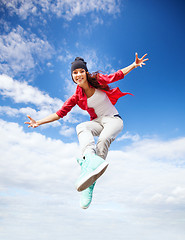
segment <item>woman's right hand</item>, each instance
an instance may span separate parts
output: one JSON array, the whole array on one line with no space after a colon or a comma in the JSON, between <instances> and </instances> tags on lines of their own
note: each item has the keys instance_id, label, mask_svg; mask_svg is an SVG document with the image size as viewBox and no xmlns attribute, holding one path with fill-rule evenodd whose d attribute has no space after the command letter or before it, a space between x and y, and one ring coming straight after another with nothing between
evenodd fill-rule
<instances>
[{"instance_id":1,"label":"woman's right hand","mask_svg":"<svg viewBox=\"0 0 185 240\"><path fill-rule=\"evenodd\" d=\"M25 122L25 124L29 124L28 127L30 127L35 128L39 126L39 124L33 119L28 115L27 116L30 120L30 122Z\"/></svg>"}]
</instances>

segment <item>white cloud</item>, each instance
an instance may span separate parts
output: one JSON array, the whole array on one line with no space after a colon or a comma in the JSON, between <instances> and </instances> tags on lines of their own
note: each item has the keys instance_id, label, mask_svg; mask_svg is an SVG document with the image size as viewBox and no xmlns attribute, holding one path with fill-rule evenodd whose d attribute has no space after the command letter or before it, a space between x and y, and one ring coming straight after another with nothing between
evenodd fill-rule
<instances>
[{"instance_id":1,"label":"white cloud","mask_svg":"<svg viewBox=\"0 0 185 240\"><path fill-rule=\"evenodd\" d=\"M138 141L140 138L141 137L137 134L133 134L135 135L128 133L130 132L126 132L126 133L121 136L122 137L117 138L116 142L117 141L127 140L125 139L133 141Z\"/></svg>"},{"instance_id":2,"label":"white cloud","mask_svg":"<svg viewBox=\"0 0 185 240\"><path fill-rule=\"evenodd\" d=\"M31 103L37 106L43 107L47 105L54 106L54 105L57 107L61 106L63 102L62 101L58 99L52 98L47 94L43 92L41 92L38 88L34 87L33 87L26 82L21 82L3 74L4 75L0 75L0 94L4 96L5 97L9 97L13 99L15 103Z\"/></svg>"},{"instance_id":3,"label":"white cloud","mask_svg":"<svg viewBox=\"0 0 185 240\"><path fill-rule=\"evenodd\" d=\"M148 140L149 144L141 139L131 144L128 148L123 151L110 151L108 157L110 164L104 175L96 183L92 204L87 211L80 210L79 203L79 194L75 191L74 184L80 172L80 168L76 162L76 156L80 154L78 144L74 142L66 144L60 140L48 138L41 134L37 133L37 129L25 132L23 128L16 123L12 123L0 120L1 143L0 156L3 156L0 161L0 184L1 193L0 204L2 221L1 222L1 233L8 239L12 239L12 233L19 238L21 232L24 236L29 232L31 237L36 235L40 239L49 240L51 235L55 238L64 234L69 239L73 239L75 231L75 237L90 231L92 225L95 232L90 236L90 240L95 238L98 231L103 228L107 230L101 234L101 239L112 239L115 235L115 229L118 235L117 239L122 239L123 235L122 226L124 221L125 230L124 234L132 239L147 240L153 231L153 239L160 239L160 235L166 240L173 240L178 230L179 239L183 239L184 235L184 217L185 185L184 180L185 170L184 166L178 166L169 161L163 161L163 159L168 159L169 155L167 151L164 152L159 146L162 144L166 146L165 150L170 150L174 160L178 162L180 156L185 159L184 146L185 142L185 138L178 139L174 139L170 141L161 141L154 139ZM153 143L156 147L156 151L154 153L152 147ZM37 221L39 224L39 228L34 227ZM71 226L73 226L73 234L71 235ZM159 229L156 234L155 228ZM83 226L83 232L80 226ZM39 231L42 227L43 231ZM111 213L111 220L109 217Z\"/></svg>"},{"instance_id":4,"label":"white cloud","mask_svg":"<svg viewBox=\"0 0 185 240\"><path fill-rule=\"evenodd\" d=\"M48 94L41 91L37 88L32 86L25 82L21 82L13 79L10 77L6 75L0 75L0 93L3 97L8 98L6 97L13 99L15 103L18 103L31 104L35 105L37 110L34 109L29 107L21 108L18 109L7 106L1 106L0 109L0 113L2 114L6 114L10 116L18 116L21 114L25 115L30 115L32 118L37 119L41 119L55 112L63 105L63 101L59 99L55 98L51 98ZM56 122L51 125L56 125ZM57 125L61 125L59 123L59 121Z\"/></svg>"},{"instance_id":5,"label":"white cloud","mask_svg":"<svg viewBox=\"0 0 185 240\"><path fill-rule=\"evenodd\" d=\"M0 114L6 114L10 116L19 116L20 114L29 115L33 118L37 119L41 119L55 112L61 108L64 102L58 98L54 98L50 97L46 92L41 91L37 88L30 85L26 82L21 82L3 74L4 75L0 75L0 94L5 98L10 98L17 104L21 103L26 104L31 104L36 106L36 110L30 107L15 108L8 106L0 106ZM78 114L82 115L87 116L87 112L82 110L76 106L63 118L64 122L76 123L79 122L78 117L74 117L74 115ZM50 125L57 126L61 124L51 123ZM48 125L44 125L45 127L50 126Z\"/></svg>"},{"instance_id":6,"label":"white cloud","mask_svg":"<svg viewBox=\"0 0 185 240\"><path fill-rule=\"evenodd\" d=\"M15 0L17 1L13 0L9 1L3 0L2 3L9 9L10 13L14 13L14 12L18 15L23 19L25 19L31 14L35 14L36 12L36 7L34 6L34 2L29 0Z\"/></svg>"},{"instance_id":7,"label":"white cloud","mask_svg":"<svg viewBox=\"0 0 185 240\"><path fill-rule=\"evenodd\" d=\"M37 111L34 109L29 107L21 108L14 108L7 106L0 106L0 115L6 115L12 117L19 117L23 115L25 118L28 114L29 115L34 119L41 119L47 116L52 113L54 113L50 109L49 107L45 109L40 108L42 109L38 111ZM41 128L46 128L50 126L56 127L61 126L61 125L60 121L56 121L51 123L50 123L46 125L42 125ZM30 120L26 118L26 121Z\"/></svg>"},{"instance_id":8,"label":"white cloud","mask_svg":"<svg viewBox=\"0 0 185 240\"><path fill-rule=\"evenodd\" d=\"M185 163L185 152L184 148L185 142L185 138L175 139L169 141L160 141L150 139L150 144L147 144L147 141L138 140L138 144L133 143L123 151L110 151L108 157L110 165L106 173L100 182L99 186L110 190L106 197L101 196L101 191L99 191L100 198L100 202L113 201L123 204L135 205L136 204L152 206L160 206L166 204L166 209L171 205L182 207L184 203L185 195L185 185L184 180L185 168L183 163ZM4 158L0 162L0 172L1 183L5 182L11 186L23 186L28 189L30 185L33 189L45 189L52 192L58 192L58 183L53 182L66 179L70 180L70 185L74 181L72 171L75 175L79 170L78 165L73 166L76 157L81 154L77 143L65 144L60 140L50 139L36 132L38 130L31 130L27 133L16 123L9 123L0 119L1 145L0 154ZM74 129L70 129L64 125L63 130L63 134L70 134L74 133ZM165 149L159 148L163 142ZM154 153L152 145L157 146ZM51 186L51 183L56 184L56 186ZM120 197L124 194L124 198Z\"/></svg>"},{"instance_id":9,"label":"white cloud","mask_svg":"<svg viewBox=\"0 0 185 240\"><path fill-rule=\"evenodd\" d=\"M19 0L15 1L13 0L9 1L3 0L2 2L7 8L10 12L11 13L16 13L20 18L25 19L29 16L39 16L43 13L50 13L54 14L59 17L63 17L68 20L71 20L73 17L90 13L91 12L96 11L96 12L100 11L104 12L108 14L115 14L119 12L119 10L120 2L116 0L90 0L92 1L84 0L59 0L52 2L48 0L43 0L39 1L35 0Z\"/></svg>"},{"instance_id":10,"label":"white cloud","mask_svg":"<svg viewBox=\"0 0 185 240\"><path fill-rule=\"evenodd\" d=\"M173 204L177 205L183 203L181 202L185 202L185 187L177 186L172 192L170 196L166 199L167 203Z\"/></svg>"},{"instance_id":11,"label":"white cloud","mask_svg":"<svg viewBox=\"0 0 185 240\"><path fill-rule=\"evenodd\" d=\"M38 63L50 58L54 52L54 50L51 46L47 40L41 39L34 34L26 31L20 26L12 30L7 34L1 35L0 42L0 71L11 76L15 76L16 74L25 73L30 73L36 67Z\"/></svg>"},{"instance_id":12,"label":"white cloud","mask_svg":"<svg viewBox=\"0 0 185 240\"><path fill-rule=\"evenodd\" d=\"M73 185L75 181L75 176L78 170L78 166L75 168L71 167L76 164L74 153L78 153L78 146L76 143L66 144L59 140L47 138L43 135L37 133L37 131L25 133L22 126L21 128L17 123L12 123L0 120L1 143L0 155L4 154L3 158L0 162L0 173L1 185L5 185L11 187L16 187L21 186L27 189L27 188L40 189L41 190L59 192L60 181L66 184L65 188L69 185ZM52 188L55 184L55 190ZM70 150L74 148L74 152ZM9 151L10 147L12 151ZM54 185L51 185L52 181Z\"/></svg>"},{"instance_id":13,"label":"white cloud","mask_svg":"<svg viewBox=\"0 0 185 240\"><path fill-rule=\"evenodd\" d=\"M62 106L63 102L59 99L55 98L51 98L48 94L41 91L37 88L32 86L25 82L21 82L13 79L10 77L6 75L0 75L0 94L4 97L8 97L13 99L15 103L22 103L29 104L27 103L33 104L43 111L50 112L54 111L54 109L57 110Z\"/></svg>"},{"instance_id":14,"label":"white cloud","mask_svg":"<svg viewBox=\"0 0 185 240\"><path fill-rule=\"evenodd\" d=\"M63 51L63 55L58 56L58 60L65 62L67 62L71 61L72 63L73 59L73 56L70 52L65 49Z\"/></svg>"},{"instance_id":15,"label":"white cloud","mask_svg":"<svg viewBox=\"0 0 185 240\"><path fill-rule=\"evenodd\" d=\"M111 162L111 176L107 179L108 183L115 187L115 191L119 194L120 190L125 197L119 201L126 204L131 203L128 205L137 205L141 207L145 206L150 207L156 207L166 209L171 208L172 204L174 206L182 207L185 199L185 184L184 180L185 168L185 138L182 138L163 141L156 138L144 139L139 139L123 149L122 151L111 151L109 155Z\"/></svg>"},{"instance_id":16,"label":"white cloud","mask_svg":"<svg viewBox=\"0 0 185 240\"><path fill-rule=\"evenodd\" d=\"M8 106L0 106L0 114L5 114L9 116L14 117L18 115L19 115L19 110L15 108L12 108Z\"/></svg>"},{"instance_id":17,"label":"white cloud","mask_svg":"<svg viewBox=\"0 0 185 240\"><path fill-rule=\"evenodd\" d=\"M177 164L177 165L185 163L184 154L185 156L185 147L184 149L185 143L185 138L181 138L173 140L163 141L156 138L151 139L149 138L145 138L133 143L134 144L130 147L129 146L127 151L128 151L132 150L130 148L133 148L132 155L133 156L137 157L138 156L142 156L143 159L150 159L164 161L170 161L173 165Z\"/></svg>"},{"instance_id":18,"label":"white cloud","mask_svg":"<svg viewBox=\"0 0 185 240\"><path fill-rule=\"evenodd\" d=\"M74 134L76 133L75 129L71 127L69 127L65 125L64 125L61 127L60 134L64 136L70 137Z\"/></svg>"},{"instance_id":19,"label":"white cloud","mask_svg":"<svg viewBox=\"0 0 185 240\"><path fill-rule=\"evenodd\" d=\"M71 20L73 17L89 13L95 11L102 11L109 14L114 14L119 12L119 1L113 0L100 0L96 1L94 0L90 1L86 0L76 0L78 1L73 0L67 1L69 0L62 1L64 0L58 0L57 2L51 5L52 12L56 14L57 16L61 17L61 16L66 18L67 20Z\"/></svg>"}]
</instances>

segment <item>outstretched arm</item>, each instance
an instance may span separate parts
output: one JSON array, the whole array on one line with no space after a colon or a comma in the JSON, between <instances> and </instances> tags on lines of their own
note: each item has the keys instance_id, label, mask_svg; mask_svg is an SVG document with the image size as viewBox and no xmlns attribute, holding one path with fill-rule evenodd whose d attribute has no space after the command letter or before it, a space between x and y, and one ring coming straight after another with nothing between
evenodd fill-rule
<instances>
[{"instance_id":1,"label":"outstretched arm","mask_svg":"<svg viewBox=\"0 0 185 240\"><path fill-rule=\"evenodd\" d=\"M55 113L54 113L50 115L45 118L44 118L40 120L36 121L33 119L28 115L27 116L30 120L30 122L25 122L25 124L28 124L28 127L32 127L35 128L43 124L49 123L60 119L60 117Z\"/></svg>"},{"instance_id":2,"label":"outstretched arm","mask_svg":"<svg viewBox=\"0 0 185 240\"><path fill-rule=\"evenodd\" d=\"M136 55L134 63L133 63L127 67L126 67L120 70L122 71L124 75L128 74L128 73L139 66L142 67L142 65L145 65L145 61L148 61L148 57L147 59L144 58L148 55L146 53L142 58L138 58L138 54L136 52Z\"/></svg>"}]
</instances>

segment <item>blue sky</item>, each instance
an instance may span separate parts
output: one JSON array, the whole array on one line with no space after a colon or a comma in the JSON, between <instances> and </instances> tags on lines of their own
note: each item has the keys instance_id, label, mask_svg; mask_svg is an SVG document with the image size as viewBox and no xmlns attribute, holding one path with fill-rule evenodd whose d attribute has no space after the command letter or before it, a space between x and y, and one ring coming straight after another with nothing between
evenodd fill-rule
<instances>
[{"instance_id":1,"label":"blue sky","mask_svg":"<svg viewBox=\"0 0 185 240\"><path fill-rule=\"evenodd\" d=\"M4 239L58 239L62 237L66 239L85 239L81 232L88 232L93 228L93 232L88 238L93 239L112 239L117 231L117 239L148 239L175 239L184 239L185 233L183 224L185 217L184 208L185 196L184 169L185 157L185 106L184 61L185 45L184 15L185 5L183 1L118 1L114 0L82 1L47 1L25 0L9 1L1 0L0 7L0 121L1 154L0 167L0 222L0 236ZM27 113L37 120L59 109L63 103L75 90L76 85L72 81L70 75L70 64L77 55L86 59L90 72L100 70L106 73L111 73L129 65L134 61L136 51L141 56L147 52L149 60L145 67L135 69L122 80L113 84L112 87L118 86L122 91L130 92L135 95L120 98L116 106L124 121L124 130L112 145L108 157L111 165L96 187L92 205L86 212L79 208L79 194L75 191L74 184L80 170L76 162L76 156L80 154L75 128L78 123L90 119L86 113L76 107L62 120L33 130L24 125ZM107 230L98 235L102 229Z\"/></svg>"}]
</instances>

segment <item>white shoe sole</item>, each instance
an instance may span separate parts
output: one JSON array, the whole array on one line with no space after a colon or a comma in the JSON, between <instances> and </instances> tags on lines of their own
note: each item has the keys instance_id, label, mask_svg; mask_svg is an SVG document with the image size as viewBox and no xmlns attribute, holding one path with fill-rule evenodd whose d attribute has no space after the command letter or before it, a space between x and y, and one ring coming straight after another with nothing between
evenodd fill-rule
<instances>
[{"instance_id":1,"label":"white shoe sole","mask_svg":"<svg viewBox=\"0 0 185 240\"><path fill-rule=\"evenodd\" d=\"M90 205L90 204L87 206L81 205L80 203L80 207L83 209L87 209Z\"/></svg>"},{"instance_id":2,"label":"white shoe sole","mask_svg":"<svg viewBox=\"0 0 185 240\"><path fill-rule=\"evenodd\" d=\"M105 171L109 164L108 162L103 162L100 166L87 176L82 179L81 180L76 186L77 191L82 191L84 190L93 184Z\"/></svg>"}]
</instances>

